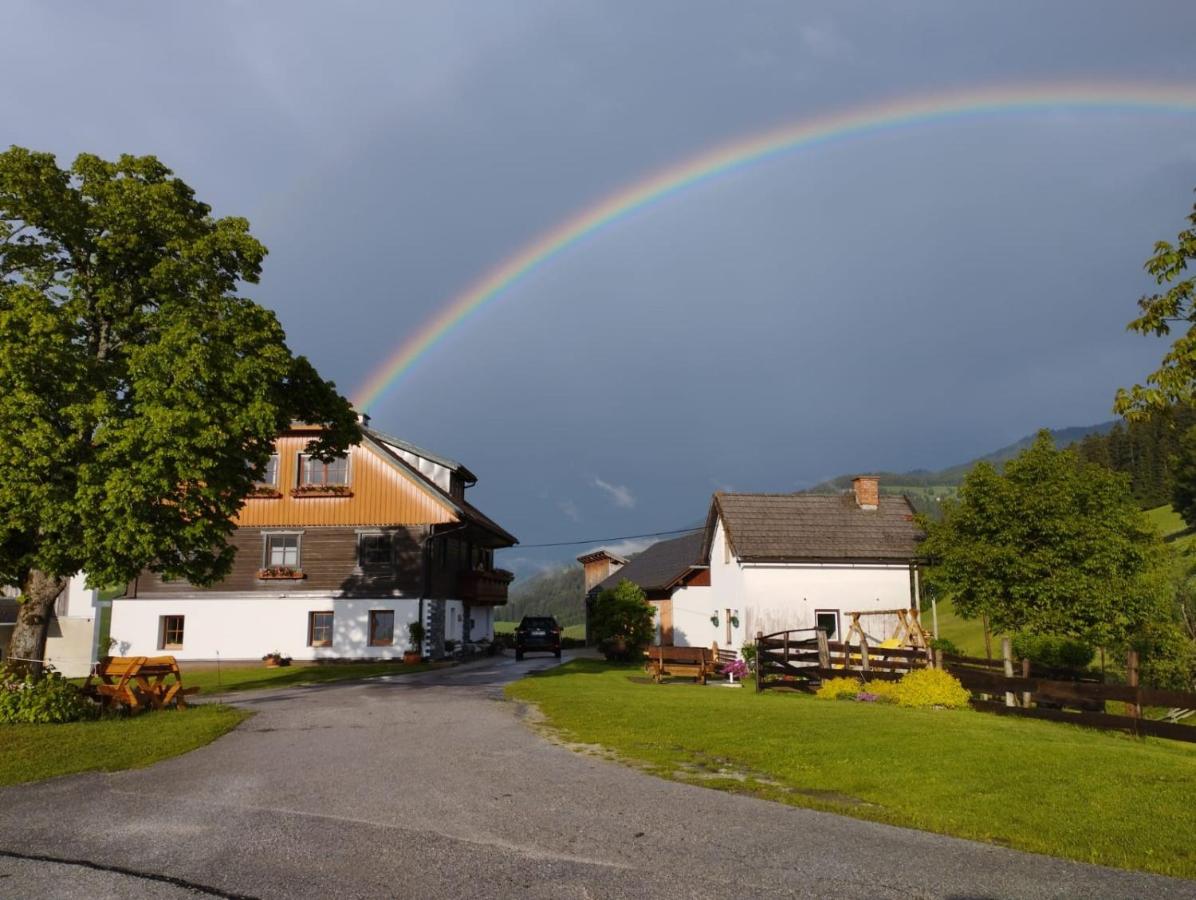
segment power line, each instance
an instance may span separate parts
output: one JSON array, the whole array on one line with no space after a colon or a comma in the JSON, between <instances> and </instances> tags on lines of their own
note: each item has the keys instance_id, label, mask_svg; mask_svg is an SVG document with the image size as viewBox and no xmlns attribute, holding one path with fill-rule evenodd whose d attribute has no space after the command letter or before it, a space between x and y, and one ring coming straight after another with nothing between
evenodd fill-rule
<instances>
[{"instance_id":1,"label":"power line","mask_svg":"<svg viewBox=\"0 0 1196 900\"><path fill-rule=\"evenodd\" d=\"M533 549L584 545L642 538L690 533L703 530L703 526L684 529L638 534L573 541L556 542L536 544L519 544L517 549Z\"/></svg>"}]
</instances>

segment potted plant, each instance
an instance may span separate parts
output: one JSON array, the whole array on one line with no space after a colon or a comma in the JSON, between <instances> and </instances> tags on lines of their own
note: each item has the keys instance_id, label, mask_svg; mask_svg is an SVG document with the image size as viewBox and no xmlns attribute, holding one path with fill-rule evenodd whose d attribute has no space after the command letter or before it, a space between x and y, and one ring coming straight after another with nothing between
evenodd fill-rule
<instances>
[{"instance_id":1,"label":"potted plant","mask_svg":"<svg viewBox=\"0 0 1196 900\"><path fill-rule=\"evenodd\" d=\"M425 630L423 624L417 621L413 621L408 625L409 643L409 648L404 653L404 664L418 664L422 659L422 648L425 635Z\"/></svg>"},{"instance_id":2,"label":"potted plant","mask_svg":"<svg viewBox=\"0 0 1196 900\"><path fill-rule=\"evenodd\" d=\"M290 666L292 658L277 651L274 651L263 656L262 658L267 668L282 667Z\"/></svg>"}]
</instances>

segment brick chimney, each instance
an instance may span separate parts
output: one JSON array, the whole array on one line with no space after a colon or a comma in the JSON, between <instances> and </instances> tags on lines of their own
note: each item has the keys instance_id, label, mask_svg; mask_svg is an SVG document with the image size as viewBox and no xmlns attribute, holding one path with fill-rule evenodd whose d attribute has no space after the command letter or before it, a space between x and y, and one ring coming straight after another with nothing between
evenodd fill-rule
<instances>
[{"instance_id":1,"label":"brick chimney","mask_svg":"<svg viewBox=\"0 0 1196 900\"><path fill-rule=\"evenodd\" d=\"M873 511L878 509L879 495L879 478L875 476L860 475L851 480L857 506L862 510Z\"/></svg>"},{"instance_id":2,"label":"brick chimney","mask_svg":"<svg viewBox=\"0 0 1196 900\"><path fill-rule=\"evenodd\" d=\"M627 560L602 549L576 557L583 566L584 574L584 590L587 594L597 585L626 564Z\"/></svg>"}]
</instances>

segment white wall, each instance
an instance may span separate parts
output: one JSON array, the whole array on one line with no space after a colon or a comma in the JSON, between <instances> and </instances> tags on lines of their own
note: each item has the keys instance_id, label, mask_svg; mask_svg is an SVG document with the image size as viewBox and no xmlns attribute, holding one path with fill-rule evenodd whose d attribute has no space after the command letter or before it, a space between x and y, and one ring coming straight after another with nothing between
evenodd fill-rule
<instances>
[{"instance_id":1,"label":"white wall","mask_svg":"<svg viewBox=\"0 0 1196 900\"><path fill-rule=\"evenodd\" d=\"M445 640L451 640L460 643L463 639L463 602L456 600L448 600L443 602L445 607Z\"/></svg>"},{"instance_id":2,"label":"white wall","mask_svg":"<svg viewBox=\"0 0 1196 900\"><path fill-rule=\"evenodd\" d=\"M470 641L479 641L483 639L493 640L493 607L486 605L471 606L471 617L473 621L473 626L470 635Z\"/></svg>"},{"instance_id":3,"label":"white wall","mask_svg":"<svg viewBox=\"0 0 1196 900\"><path fill-rule=\"evenodd\" d=\"M79 573L70 579L66 589L55 605L55 617L48 630L44 660L67 678L83 677L90 673L92 664L96 657L96 642L98 626L98 591L87 588L85 575Z\"/></svg>"},{"instance_id":4,"label":"white wall","mask_svg":"<svg viewBox=\"0 0 1196 900\"><path fill-rule=\"evenodd\" d=\"M263 655L276 651L297 659L370 658L399 658L408 647L408 624L418 619L419 599L343 599L324 595L292 593L285 597L264 597L252 595L174 599L118 599L113 601L110 634L114 641L112 655L155 655L165 653L182 660L260 660ZM370 647L367 639L370 610L390 610L394 612L394 642L392 646ZM309 612L334 611L333 643L332 647L308 647ZM184 615L184 646L180 649L160 649L161 616Z\"/></svg>"},{"instance_id":5,"label":"white wall","mask_svg":"<svg viewBox=\"0 0 1196 900\"><path fill-rule=\"evenodd\" d=\"M675 589L672 599L673 646L702 646L709 647L715 640L715 630L710 621L710 616L715 607L713 589L709 586L688 586Z\"/></svg>"}]
</instances>

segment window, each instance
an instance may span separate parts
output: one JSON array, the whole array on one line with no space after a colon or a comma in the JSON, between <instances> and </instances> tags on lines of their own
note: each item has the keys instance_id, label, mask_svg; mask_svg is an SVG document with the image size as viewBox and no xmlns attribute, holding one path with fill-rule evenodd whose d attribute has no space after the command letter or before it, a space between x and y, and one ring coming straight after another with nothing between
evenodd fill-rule
<instances>
[{"instance_id":1,"label":"window","mask_svg":"<svg viewBox=\"0 0 1196 900\"><path fill-rule=\"evenodd\" d=\"M269 458L262 476L257 485L265 487L276 487L278 482L279 454L273 454Z\"/></svg>"},{"instance_id":2,"label":"window","mask_svg":"<svg viewBox=\"0 0 1196 900\"><path fill-rule=\"evenodd\" d=\"M345 455L338 457L327 463L315 457L305 454L300 454L300 486L348 485L348 459Z\"/></svg>"},{"instance_id":3,"label":"window","mask_svg":"<svg viewBox=\"0 0 1196 900\"><path fill-rule=\"evenodd\" d=\"M309 613L309 628L308 645L314 647L324 647L331 646L333 633L333 611L317 611Z\"/></svg>"},{"instance_id":4,"label":"window","mask_svg":"<svg viewBox=\"0 0 1196 900\"><path fill-rule=\"evenodd\" d=\"M358 541L359 557L359 566L364 567L390 566L392 560L392 543L390 534L380 533L364 533L359 535Z\"/></svg>"},{"instance_id":5,"label":"window","mask_svg":"<svg viewBox=\"0 0 1196 900\"><path fill-rule=\"evenodd\" d=\"M839 617L839 612L836 610L815 610L816 627L826 632L828 639L834 639L838 631Z\"/></svg>"},{"instance_id":6,"label":"window","mask_svg":"<svg viewBox=\"0 0 1196 900\"><path fill-rule=\"evenodd\" d=\"M389 646L394 644L394 611L376 610L370 612L369 629L369 646Z\"/></svg>"},{"instance_id":7,"label":"window","mask_svg":"<svg viewBox=\"0 0 1196 900\"><path fill-rule=\"evenodd\" d=\"M286 567L297 569L300 565L300 534L281 534L275 533L265 535L265 556L264 563L266 567Z\"/></svg>"},{"instance_id":8,"label":"window","mask_svg":"<svg viewBox=\"0 0 1196 900\"><path fill-rule=\"evenodd\" d=\"M161 630L160 649L179 649L183 648L184 630L184 616L180 615L161 616Z\"/></svg>"}]
</instances>

